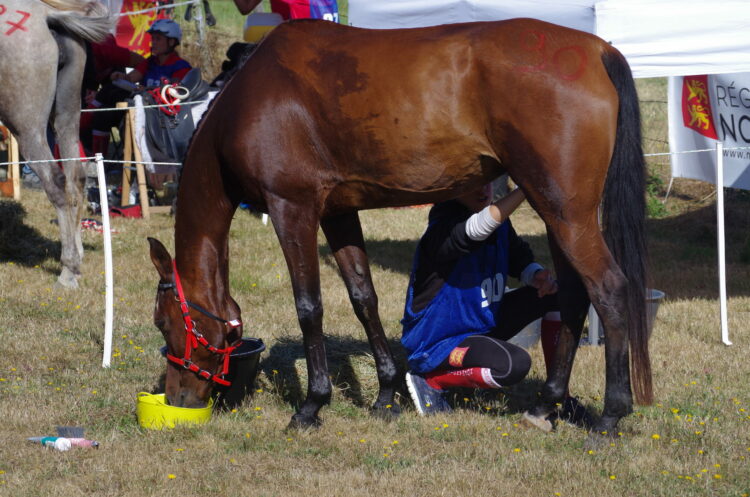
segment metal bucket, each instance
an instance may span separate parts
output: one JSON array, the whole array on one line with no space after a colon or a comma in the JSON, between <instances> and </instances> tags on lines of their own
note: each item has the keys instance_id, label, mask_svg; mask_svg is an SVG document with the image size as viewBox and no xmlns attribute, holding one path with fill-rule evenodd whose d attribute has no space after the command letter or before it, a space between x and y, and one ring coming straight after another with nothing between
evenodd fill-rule
<instances>
[{"instance_id":1,"label":"metal bucket","mask_svg":"<svg viewBox=\"0 0 750 497\"><path fill-rule=\"evenodd\" d=\"M646 311L647 315L647 335L650 340L653 329L654 322L656 318L661 301L665 298L665 293L656 289L647 289L646 300L647 307ZM604 333L603 326L593 306L590 307L588 315L589 325L589 344L594 345L598 345L600 341L604 338ZM596 334L591 330L597 330Z\"/></svg>"}]
</instances>

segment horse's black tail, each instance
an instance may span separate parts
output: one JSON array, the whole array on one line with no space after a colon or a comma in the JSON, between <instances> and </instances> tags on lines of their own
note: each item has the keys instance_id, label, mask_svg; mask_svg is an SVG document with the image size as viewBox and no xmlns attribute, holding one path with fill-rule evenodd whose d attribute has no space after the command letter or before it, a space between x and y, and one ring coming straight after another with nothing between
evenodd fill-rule
<instances>
[{"instance_id":1,"label":"horse's black tail","mask_svg":"<svg viewBox=\"0 0 750 497\"><path fill-rule=\"evenodd\" d=\"M630 346L631 376L636 402L642 405L653 403L652 375L649 356L646 311L646 282L647 250L645 239L645 161L642 153L640 110L634 81L629 67L623 56L615 50L607 50L602 55L602 61L617 91L619 99L616 140L604 191L603 212L604 237L617 263L628 280L626 292L626 319Z\"/></svg>"}]
</instances>

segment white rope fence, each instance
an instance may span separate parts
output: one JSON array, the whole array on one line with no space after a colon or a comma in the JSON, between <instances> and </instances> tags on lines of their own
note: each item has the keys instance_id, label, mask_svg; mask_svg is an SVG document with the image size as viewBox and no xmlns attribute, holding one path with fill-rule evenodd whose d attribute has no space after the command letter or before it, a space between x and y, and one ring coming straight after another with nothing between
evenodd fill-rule
<instances>
[{"instance_id":1,"label":"white rope fence","mask_svg":"<svg viewBox=\"0 0 750 497\"><path fill-rule=\"evenodd\" d=\"M160 5L150 8L134 11L123 12L116 15L116 17L122 17L129 16L138 15L154 11L169 9L176 8L174 7L185 5L197 4L201 2L201 0L191 0L177 3Z\"/></svg>"},{"instance_id":2,"label":"white rope fence","mask_svg":"<svg viewBox=\"0 0 750 497\"><path fill-rule=\"evenodd\" d=\"M110 223L106 181L104 169L105 163L126 165L130 164L182 166L180 162L127 161L121 160L105 160L100 153L92 157L72 158L9 162L1 162L0 166L4 166L56 162L85 161L95 161L99 188L99 203L101 208L104 243L105 269L105 329L104 346L102 366L109 367L111 363L113 324L113 272ZM647 157L681 154L715 152L717 159L716 183L717 195L717 233L719 277L721 334L722 342L727 345L733 345L729 339L726 284L726 271L724 225L723 155L725 151L734 150L750 150L750 147L723 147L722 143L718 142L715 149L704 149L676 152L643 154Z\"/></svg>"}]
</instances>

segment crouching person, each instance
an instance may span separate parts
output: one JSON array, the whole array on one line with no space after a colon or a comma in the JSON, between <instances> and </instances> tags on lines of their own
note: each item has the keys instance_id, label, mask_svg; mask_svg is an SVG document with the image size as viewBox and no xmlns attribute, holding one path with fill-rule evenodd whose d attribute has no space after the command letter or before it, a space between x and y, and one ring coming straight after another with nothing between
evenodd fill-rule
<instances>
[{"instance_id":1,"label":"crouching person","mask_svg":"<svg viewBox=\"0 0 750 497\"><path fill-rule=\"evenodd\" d=\"M455 199L435 205L430 212L428 226L418 245L406 298L401 342L408 352L409 372L405 375L408 390L416 409L422 415L451 410L445 396L446 389L456 387L495 389L520 382L530 370L531 358L525 350L507 341L536 319L542 318L542 345L548 370L551 365L561 325L556 293L557 285L550 271L535 262L531 248L514 231L508 216L524 201L524 195L519 188L492 204L490 184ZM559 418L581 426L590 426L593 420L574 397L566 396ZM505 294L508 275L518 279L526 286Z\"/></svg>"}]
</instances>

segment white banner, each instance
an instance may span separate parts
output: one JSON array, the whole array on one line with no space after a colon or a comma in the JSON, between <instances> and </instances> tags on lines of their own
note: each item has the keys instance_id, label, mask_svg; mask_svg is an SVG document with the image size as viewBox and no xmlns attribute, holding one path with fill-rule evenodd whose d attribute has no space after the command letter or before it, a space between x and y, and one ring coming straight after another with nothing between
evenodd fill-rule
<instances>
[{"instance_id":1,"label":"white banner","mask_svg":"<svg viewBox=\"0 0 750 497\"><path fill-rule=\"evenodd\" d=\"M669 139L671 152L683 152L693 150L709 149L714 150L718 140L723 143L724 186L750 190L750 73L669 77L668 105L669 109ZM716 155L713 151L701 153L677 154L671 156L672 176L696 179L716 184Z\"/></svg>"}]
</instances>

